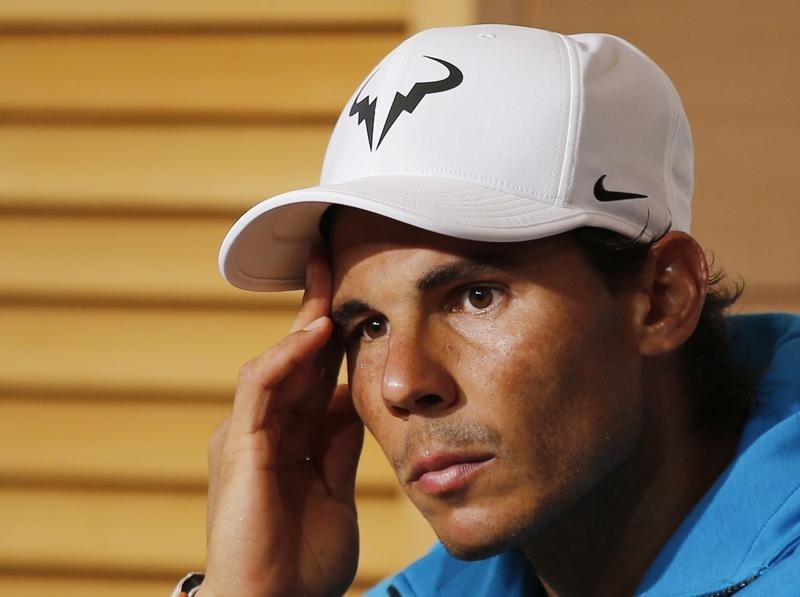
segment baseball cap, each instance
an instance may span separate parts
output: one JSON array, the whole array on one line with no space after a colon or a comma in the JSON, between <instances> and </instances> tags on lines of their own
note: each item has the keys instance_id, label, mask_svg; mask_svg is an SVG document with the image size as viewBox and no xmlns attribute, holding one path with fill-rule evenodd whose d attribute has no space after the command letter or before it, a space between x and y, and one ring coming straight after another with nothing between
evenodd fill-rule
<instances>
[{"instance_id":1,"label":"baseball cap","mask_svg":"<svg viewBox=\"0 0 800 597\"><path fill-rule=\"evenodd\" d=\"M262 291L290 290L304 287L305 261L311 245L320 240L319 219L330 204L355 207L433 232L469 240L503 242L533 240L589 225L648 240L670 229L689 231L693 168L691 133L678 94L664 72L637 48L620 38L605 34L568 35L518 26L489 24L424 30L401 43L371 71L346 103L332 133L318 186L284 193L258 203L235 223L222 243L219 261L222 276L239 288Z\"/></svg>"}]
</instances>

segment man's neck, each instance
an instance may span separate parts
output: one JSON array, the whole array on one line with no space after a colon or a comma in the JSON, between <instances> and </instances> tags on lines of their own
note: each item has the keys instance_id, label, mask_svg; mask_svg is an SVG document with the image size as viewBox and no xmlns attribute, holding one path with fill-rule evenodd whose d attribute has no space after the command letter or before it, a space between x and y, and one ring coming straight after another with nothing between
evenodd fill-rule
<instances>
[{"instance_id":1,"label":"man's neck","mask_svg":"<svg viewBox=\"0 0 800 597\"><path fill-rule=\"evenodd\" d=\"M523 549L549 595L560 597L587 596L603 597L633 594L647 569L679 525L734 456L741 428L714 432L698 429L693 423L693 409L678 375L670 375L670 364L662 368L650 386L644 425L637 449L624 464L539 534Z\"/></svg>"}]
</instances>

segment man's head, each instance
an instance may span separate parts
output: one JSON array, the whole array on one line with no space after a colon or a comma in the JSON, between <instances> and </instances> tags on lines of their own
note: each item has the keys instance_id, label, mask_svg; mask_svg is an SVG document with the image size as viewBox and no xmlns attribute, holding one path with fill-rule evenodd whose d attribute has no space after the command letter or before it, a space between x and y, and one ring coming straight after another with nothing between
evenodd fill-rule
<instances>
[{"instance_id":1,"label":"man's head","mask_svg":"<svg viewBox=\"0 0 800 597\"><path fill-rule=\"evenodd\" d=\"M526 540L592 491L629 461L649 431L669 433L669 424L693 424L688 402L669 404L658 384L670 383L673 394L693 394L687 357L678 355L701 317L709 272L701 250L689 235L692 151L688 125L677 95L662 70L627 42L605 35L568 36L511 26L489 25L422 32L401 45L371 72L346 105L331 138L320 187L287 193L259 204L242 217L225 239L219 260L224 276L235 285L255 291L302 288L304 263L310 245L324 238L329 245L334 284L332 316L346 350L351 391L357 410L390 459L403 486L446 545L461 557L478 557ZM599 250L604 232L631 244L635 251Z\"/></svg>"},{"instance_id":2,"label":"man's head","mask_svg":"<svg viewBox=\"0 0 800 597\"><path fill-rule=\"evenodd\" d=\"M669 356L691 335L700 312L706 281L705 261L697 244L684 233L669 233L655 248L624 291L615 293L586 257L578 241L570 233L522 243L484 243L437 235L379 216L345 208L336 211L329 228L329 245L333 260L333 320L346 351L349 380L356 409L385 452L406 492L450 551L459 557L481 557L527 541L631 458L650 419L668 416L666 403L646 403L655 379L648 370L657 361L674 368Z\"/></svg>"}]
</instances>

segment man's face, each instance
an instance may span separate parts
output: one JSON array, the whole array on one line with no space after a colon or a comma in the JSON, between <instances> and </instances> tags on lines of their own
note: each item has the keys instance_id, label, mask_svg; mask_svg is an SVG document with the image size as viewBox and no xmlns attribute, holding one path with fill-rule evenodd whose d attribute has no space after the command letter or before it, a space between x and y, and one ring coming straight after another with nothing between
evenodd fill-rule
<instances>
[{"instance_id":1,"label":"man's face","mask_svg":"<svg viewBox=\"0 0 800 597\"><path fill-rule=\"evenodd\" d=\"M632 303L628 296L613 296L566 235L524 243L480 243L441 236L356 210L340 210L332 229L331 250L334 281L333 316L347 347L348 370L353 401L367 428L373 433L394 468L402 487L452 554L464 558L482 557L528 540L622 464L635 447L641 425L641 363L632 329Z\"/></svg>"}]
</instances>

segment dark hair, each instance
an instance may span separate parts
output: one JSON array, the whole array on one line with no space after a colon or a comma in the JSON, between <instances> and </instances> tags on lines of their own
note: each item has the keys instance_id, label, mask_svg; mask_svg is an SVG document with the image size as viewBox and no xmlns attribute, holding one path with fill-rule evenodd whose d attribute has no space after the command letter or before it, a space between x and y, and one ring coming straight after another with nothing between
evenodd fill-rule
<instances>
[{"instance_id":1,"label":"dark hair","mask_svg":"<svg viewBox=\"0 0 800 597\"><path fill-rule=\"evenodd\" d=\"M695 330L682 349L687 364L696 405L697 424L706 427L719 427L740 422L754 401L753 382L745 371L737 369L731 361L725 329L725 314L742 294L743 287L741 283L730 285L722 271L713 267L713 261L705 301ZM585 227L567 233L575 242L593 269L600 274L612 293L625 292L634 276L643 268L651 248L663 235L647 242L639 238L629 238L609 230Z\"/></svg>"}]
</instances>

